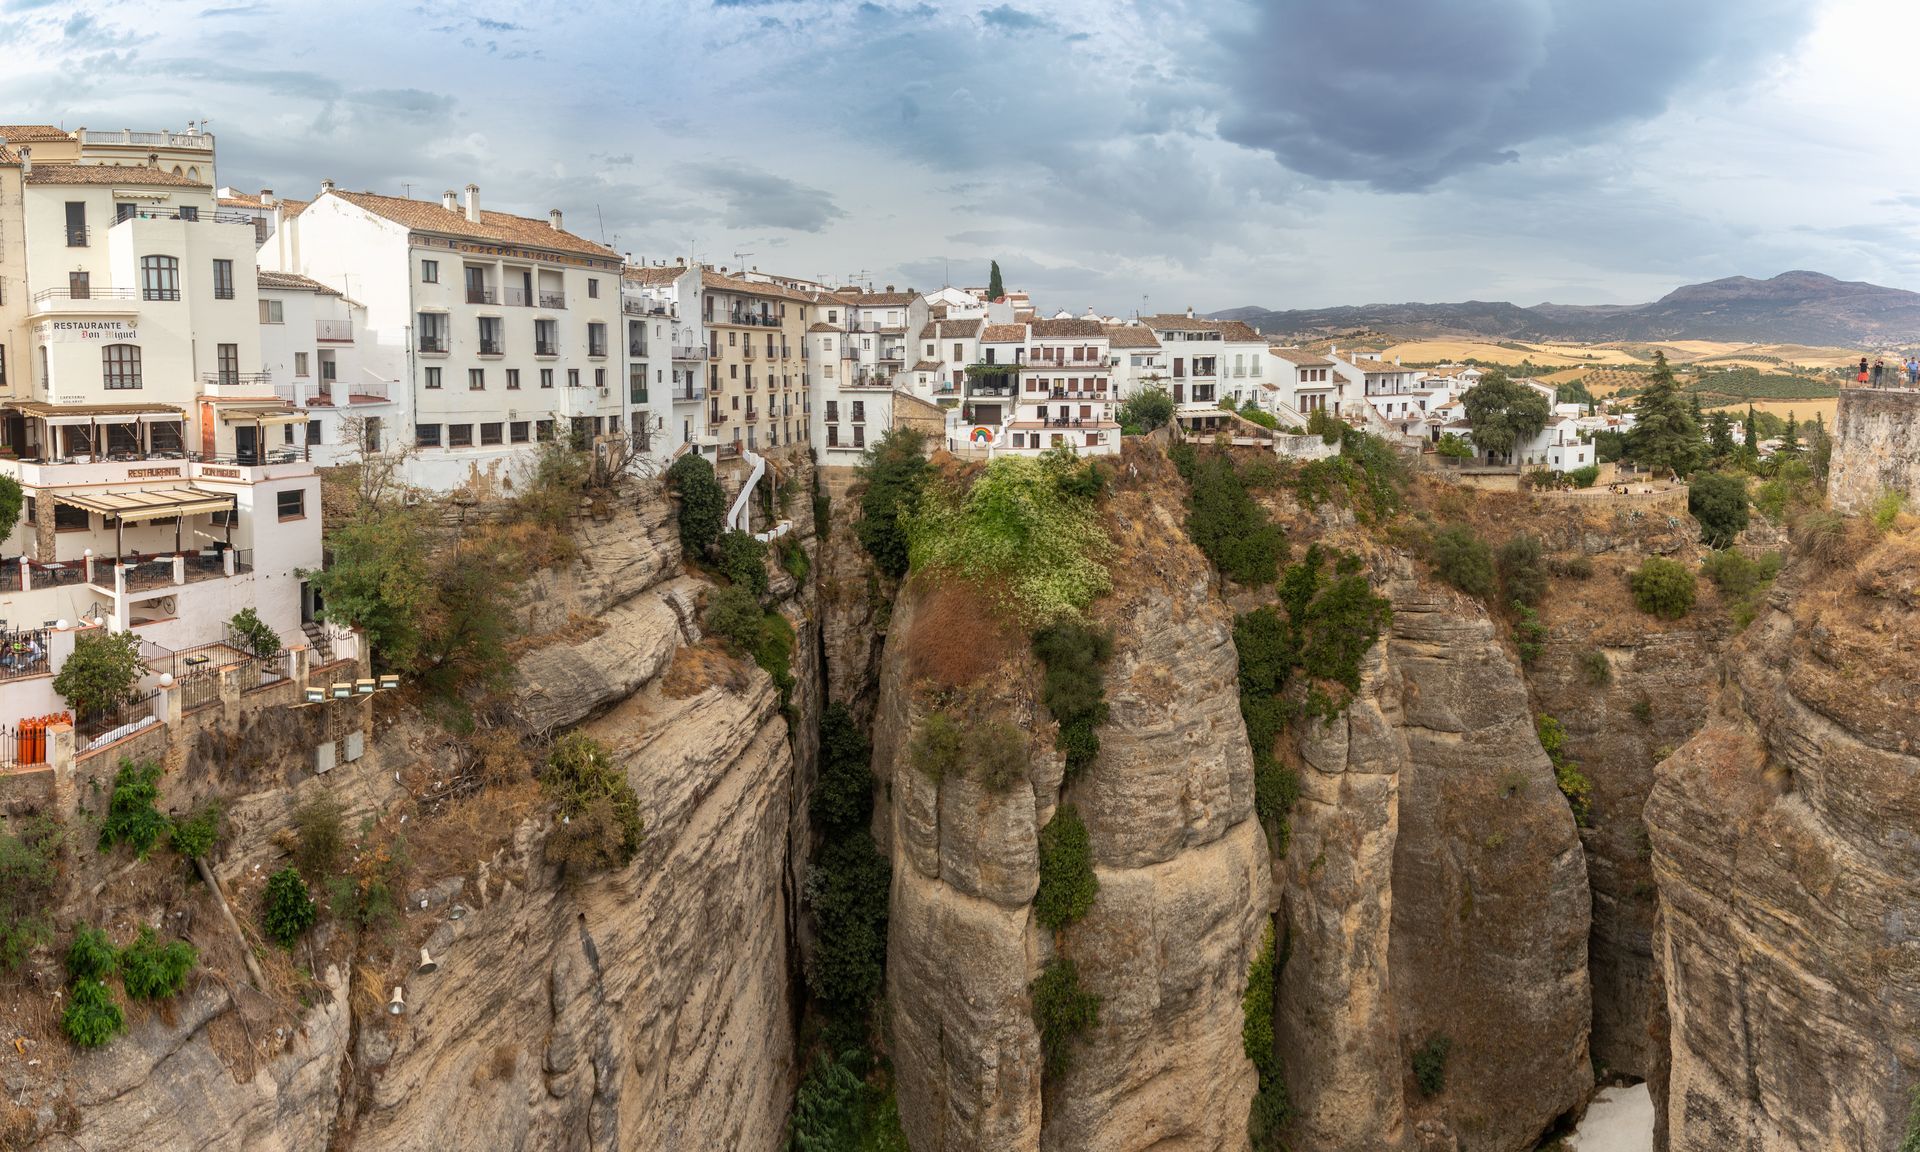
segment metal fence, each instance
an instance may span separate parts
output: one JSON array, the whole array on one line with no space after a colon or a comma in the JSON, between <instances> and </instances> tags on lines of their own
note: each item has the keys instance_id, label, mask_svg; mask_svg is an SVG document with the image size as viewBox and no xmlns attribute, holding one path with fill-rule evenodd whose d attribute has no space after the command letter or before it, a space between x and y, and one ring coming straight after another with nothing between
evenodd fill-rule
<instances>
[{"instance_id":1,"label":"metal fence","mask_svg":"<svg viewBox=\"0 0 1920 1152\"><path fill-rule=\"evenodd\" d=\"M17 726L0 726L0 769L26 768L47 764L50 759L46 729L50 724L71 722L71 716L67 712L23 719Z\"/></svg>"},{"instance_id":2,"label":"metal fence","mask_svg":"<svg viewBox=\"0 0 1920 1152\"><path fill-rule=\"evenodd\" d=\"M220 678L216 669L202 667L201 670L190 672L177 680L181 694L182 712L190 712L217 702L219 697Z\"/></svg>"},{"instance_id":3,"label":"metal fence","mask_svg":"<svg viewBox=\"0 0 1920 1152\"><path fill-rule=\"evenodd\" d=\"M153 700L161 694L159 689L146 694L132 697L117 705L91 713L82 713L77 728L82 749L131 732L142 721L153 717Z\"/></svg>"},{"instance_id":4,"label":"metal fence","mask_svg":"<svg viewBox=\"0 0 1920 1152\"><path fill-rule=\"evenodd\" d=\"M49 674L51 670L49 661L51 629L41 628L5 631L0 631L0 680L15 679L30 676Z\"/></svg>"}]
</instances>

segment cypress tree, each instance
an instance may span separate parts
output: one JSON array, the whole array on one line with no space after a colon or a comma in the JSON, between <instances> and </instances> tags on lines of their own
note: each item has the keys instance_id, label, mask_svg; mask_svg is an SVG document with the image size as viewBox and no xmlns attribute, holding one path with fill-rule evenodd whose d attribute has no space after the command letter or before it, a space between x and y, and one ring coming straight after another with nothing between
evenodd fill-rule
<instances>
[{"instance_id":1,"label":"cypress tree","mask_svg":"<svg viewBox=\"0 0 1920 1152\"><path fill-rule=\"evenodd\" d=\"M988 292L988 300L996 300L1006 295L1000 267L996 261L991 262Z\"/></svg>"},{"instance_id":2,"label":"cypress tree","mask_svg":"<svg viewBox=\"0 0 1920 1152\"><path fill-rule=\"evenodd\" d=\"M1754 407L1750 404L1744 423L1744 446L1750 451L1757 451L1758 441Z\"/></svg>"}]
</instances>

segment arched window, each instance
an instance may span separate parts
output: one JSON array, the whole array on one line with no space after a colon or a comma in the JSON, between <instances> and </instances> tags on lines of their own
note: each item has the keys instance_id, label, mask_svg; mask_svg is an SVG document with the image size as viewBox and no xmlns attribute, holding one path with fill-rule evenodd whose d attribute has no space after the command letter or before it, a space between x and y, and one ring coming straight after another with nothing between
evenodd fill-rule
<instances>
[{"instance_id":1,"label":"arched window","mask_svg":"<svg viewBox=\"0 0 1920 1152\"><path fill-rule=\"evenodd\" d=\"M172 174L176 176L183 176L183 170L181 166L176 164L172 170Z\"/></svg>"},{"instance_id":2,"label":"arched window","mask_svg":"<svg viewBox=\"0 0 1920 1152\"><path fill-rule=\"evenodd\" d=\"M102 349L103 359L103 386L109 390L141 389L141 351L138 345L124 343L108 344Z\"/></svg>"},{"instance_id":3,"label":"arched window","mask_svg":"<svg viewBox=\"0 0 1920 1152\"><path fill-rule=\"evenodd\" d=\"M189 179L197 182L200 178L197 166L196 166L189 169L187 175Z\"/></svg>"},{"instance_id":4,"label":"arched window","mask_svg":"<svg viewBox=\"0 0 1920 1152\"><path fill-rule=\"evenodd\" d=\"M142 298L148 301L177 301L181 299L178 258L167 256L145 256L141 258Z\"/></svg>"}]
</instances>

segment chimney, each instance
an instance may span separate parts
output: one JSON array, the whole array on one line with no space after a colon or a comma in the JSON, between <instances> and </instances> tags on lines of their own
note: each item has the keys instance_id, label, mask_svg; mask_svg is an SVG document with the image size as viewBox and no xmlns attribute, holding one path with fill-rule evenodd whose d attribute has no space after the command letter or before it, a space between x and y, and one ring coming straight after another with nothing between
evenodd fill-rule
<instances>
[{"instance_id":1,"label":"chimney","mask_svg":"<svg viewBox=\"0 0 1920 1152\"><path fill-rule=\"evenodd\" d=\"M563 216L561 210L557 209L552 209L549 214L549 220L550 228L555 231L563 231Z\"/></svg>"},{"instance_id":2,"label":"chimney","mask_svg":"<svg viewBox=\"0 0 1920 1152\"><path fill-rule=\"evenodd\" d=\"M1194 317L1194 309L1190 304L1186 310L1185 314L1186 318L1191 319Z\"/></svg>"},{"instance_id":3,"label":"chimney","mask_svg":"<svg viewBox=\"0 0 1920 1152\"><path fill-rule=\"evenodd\" d=\"M681 267L686 266L686 258L682 256L676 258L677 265Z\"/></svg>"},{"instance_id":4,"label":"chimney","mask_svg":"<svg viewBox=\"0 0 1920 1152\"><path fill-rule=\"evenodd\" d=\"M890 284L885 286L885 291L888 293L894 293L896 290L894 285Z\"/></svg>"},{"instance_id":5,"label":"chimney","mask_svg":"<svg viewBox=\"0 0 1920 1152\"><path fill-rule=\"evenodd\" d=\"M263 207L272 207L275 202L274 194L272 189L261 189L259 195L259 199Z\"/></svg>"},{"instance_id":6,"label":"chimney","mask_svg":"<svg viewBox=\"0 0 1920 1152\"><path fill-rule=\"evenodd\" d=\"M465 219L471 223L479 223L481 219L479 200L479 189L476 184L470 183L465 187Z\"/></svg>"},{"instance_id":7,"label":"chimney","mask_svg":"<svg viewBox=\"0 0 1920 1152\"><path fill-rule=\"evenodd\" d=\"M31 149L28 147L20 147L19 152L23 177L31 174L32 170Z\"/></svg>"},{"instance_id":8,"label":"chimney","mask_svg":"<svg viewBox=\"0 0 1920 1152\"><path fill-rule=\"evenodd\" d=\"M442 204L444 209L451 212L459 210L458 199L457 194L452 190L448 190L443 193Z\"/></svg>"},{"instance_id":9,"label":"chimney","mask_svg":"<svg viewBox=\"0 0 1920 1152\"><path fill-rule=\"evenodd\" d=\"M324 179L321 183L321 193L324 194L334 191L335 187L335 182L331 179Z\"/></svg>"}]
</instances>

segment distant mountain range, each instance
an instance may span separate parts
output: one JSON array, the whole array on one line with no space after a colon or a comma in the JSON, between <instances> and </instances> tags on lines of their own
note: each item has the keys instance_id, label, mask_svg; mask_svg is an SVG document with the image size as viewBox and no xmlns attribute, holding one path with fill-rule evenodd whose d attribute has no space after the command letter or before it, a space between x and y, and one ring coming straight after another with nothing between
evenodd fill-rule
<instances>
[{"instance_id":1,"label":"distant mountain range","mask_svg":"<svg viewBox=\"0 0 1920 1152\"><path fill-rule=\"evenodd\" d=\"M1379 304L1285 311L1244 307L1213 313L1213 318L1242 320L1269 334L1317 337L1365 329L1405 337L1460 335L1504 339L1594 342L1691 339L1869 348L1920 341L1920 293L1839 279L1809 271L1789 271L1765 280L1736 277L1683 286L1650 304L1581 306L1544 303L1528 307L1505 302Z\"/></svg>"}]
</instances>

